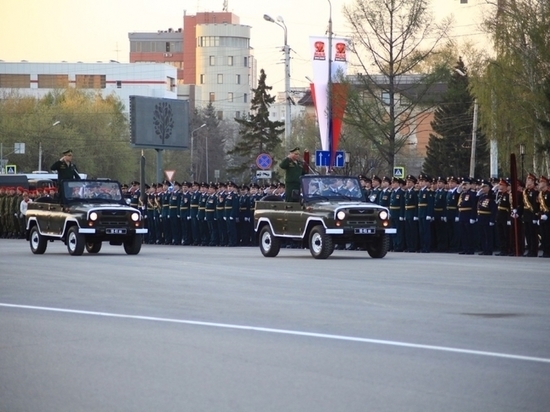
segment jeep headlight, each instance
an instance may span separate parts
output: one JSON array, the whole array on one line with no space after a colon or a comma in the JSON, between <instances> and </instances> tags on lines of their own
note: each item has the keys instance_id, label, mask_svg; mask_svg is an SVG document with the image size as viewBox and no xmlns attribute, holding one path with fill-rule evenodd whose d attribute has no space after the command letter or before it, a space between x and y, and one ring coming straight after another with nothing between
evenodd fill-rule
<instances>
[{"instance_id":1,"label":"jeep headlight","mask_svg":"<svg viewBox=\"0 0 550 412\"><path fill-rule=\"evenodd\" d=\"M92 221L96 221L98 218L98 214L95 212L91 212L89 216L89 219Z\"/></svg>"},{"instance_id":2,"label":"jeep headlight","mask_svg":"<svg viewBox=\"0 0 550 412\"><path fill-rule=\"evenodd\" d=\"M346 216L346 213L343 211L338 211L336 215L336 218L339 220L344 220Z\"/></svg>"},{"instance_id":3,"label":"jeep headlight","mask_svg":"<svg viewBox=\"0 0 550 412\"><path fill-rule=\"evenodd\" d=\"M384 210L381 210L379 214L379 218L382 220L384 220L388 219L388 212Z\"/></svg>"},{"instance_id":4,"label":"jeep headlight","mask_svg":"<svg viewBox=\"0 0 550 412\"><path fill-rule=\"evenodd\" d=\"M139 214L135 212L133 213L132 213L131 217L132 221L137 222L139 219Z\"/></svg>"}]
</instances>

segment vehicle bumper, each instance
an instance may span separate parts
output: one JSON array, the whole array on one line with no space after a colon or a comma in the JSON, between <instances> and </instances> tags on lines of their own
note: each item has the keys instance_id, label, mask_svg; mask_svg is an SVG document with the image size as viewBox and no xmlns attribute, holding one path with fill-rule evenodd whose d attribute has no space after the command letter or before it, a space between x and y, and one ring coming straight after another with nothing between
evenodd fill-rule
<instances>
[{"instance_id":1,"label":"vehicle bumper","mask_svg":"<svg viewBox=\"0 0 550 412\"><path fill-rule=\"evenodd\" d=\"M356 236L371 236L375 234L397 234L397 228L375 229L375 233L369 234L355 234L354 229L340 228L335 228L331 229L326 229L326 234L333 235Z\"/></svg>"},{"instance_id":2,"label":"vehicle bumper","mask_svg":"<svg viewBox=\"0 0 550 412\"><path fill-rule=\"evenodd\" d=\"M127 229L127 232L122 234L118 233L114 233L110 234L106 233L106 229L104 228L79 228L79 233L85 234L89 234L108 235L108 236L113 235L113 236L120 235L144 234L148 234L148 229L144 228L131 229Z\"/></svg>"}]
</instances>

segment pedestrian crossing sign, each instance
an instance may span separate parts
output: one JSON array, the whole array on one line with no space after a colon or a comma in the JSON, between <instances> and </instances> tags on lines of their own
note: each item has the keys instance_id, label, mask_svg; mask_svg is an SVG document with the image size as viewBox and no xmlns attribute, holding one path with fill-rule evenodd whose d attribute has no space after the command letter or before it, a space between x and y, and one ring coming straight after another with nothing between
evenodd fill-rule
<instances>
[{"instance_id":1,"label":"pedestrian crossing sign","mask_svg":"<svg viewBox=\"0 0 550 412\"><path fill-rule=\"evenodd\" d=\"M17 173L17 169L16 165L6 165L6 174L15 174Z\"/></svg>"},{"instance_id":2,"label":"pedestrian crossing sign","mask_svg":"<svg viewBox=\"0 0 550 412\"><path fill-rule=\"evenodd\" d=\"M405 175L405 168L403 167L394 167L393 170L393 176L397 178L403 178Z\"/></svg>"}]
</instances>

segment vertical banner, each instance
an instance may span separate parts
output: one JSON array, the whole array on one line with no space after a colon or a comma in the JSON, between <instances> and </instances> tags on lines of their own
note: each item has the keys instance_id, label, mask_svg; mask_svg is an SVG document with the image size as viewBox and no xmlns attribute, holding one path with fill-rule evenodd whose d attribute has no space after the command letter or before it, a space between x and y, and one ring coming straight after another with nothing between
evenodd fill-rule
<instances>
[{"instance_id":1,"label":"vertical banner","mask_svg":"<svg viewBox=\"0 0 550 412\"><path fill-rule=\"evenodd\" d=\"M329 37L310 36L310 48L312 53L313 75L313 82L310 86L318 121L321 140L321 146L322 150L331 152L330 163L334 164L335 158L334 154L338 148L343 116L347 99L347 92L344 86L338 82L340 77L347 74L347 53L349 38L331 37L332 50L328 51ZM328 113L329 109L329 52L331 56L331 89L330 114ZM331 119L332 130L329 130L329 115Z\"/></svg>"}]
</instances>

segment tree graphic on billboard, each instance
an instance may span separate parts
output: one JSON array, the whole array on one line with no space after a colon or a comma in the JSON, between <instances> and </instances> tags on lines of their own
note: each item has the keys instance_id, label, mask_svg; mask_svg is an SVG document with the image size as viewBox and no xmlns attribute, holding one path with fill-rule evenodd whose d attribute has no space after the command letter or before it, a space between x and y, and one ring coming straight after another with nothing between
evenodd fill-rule
<instances>
[{"instance_id":1,"label":"tree graphic on billboard","mask_svg":"<svg viewBox=\"0 0 550 412\"><path fill-rule=\"evenodd\" d=\"M155 132L164 145L165 140L170 139L174 125L174 121L173 116L171 105L166 102L162 102L155 105L155 108L153 116L153 121Z\"/></svg>"}]
</instances>

